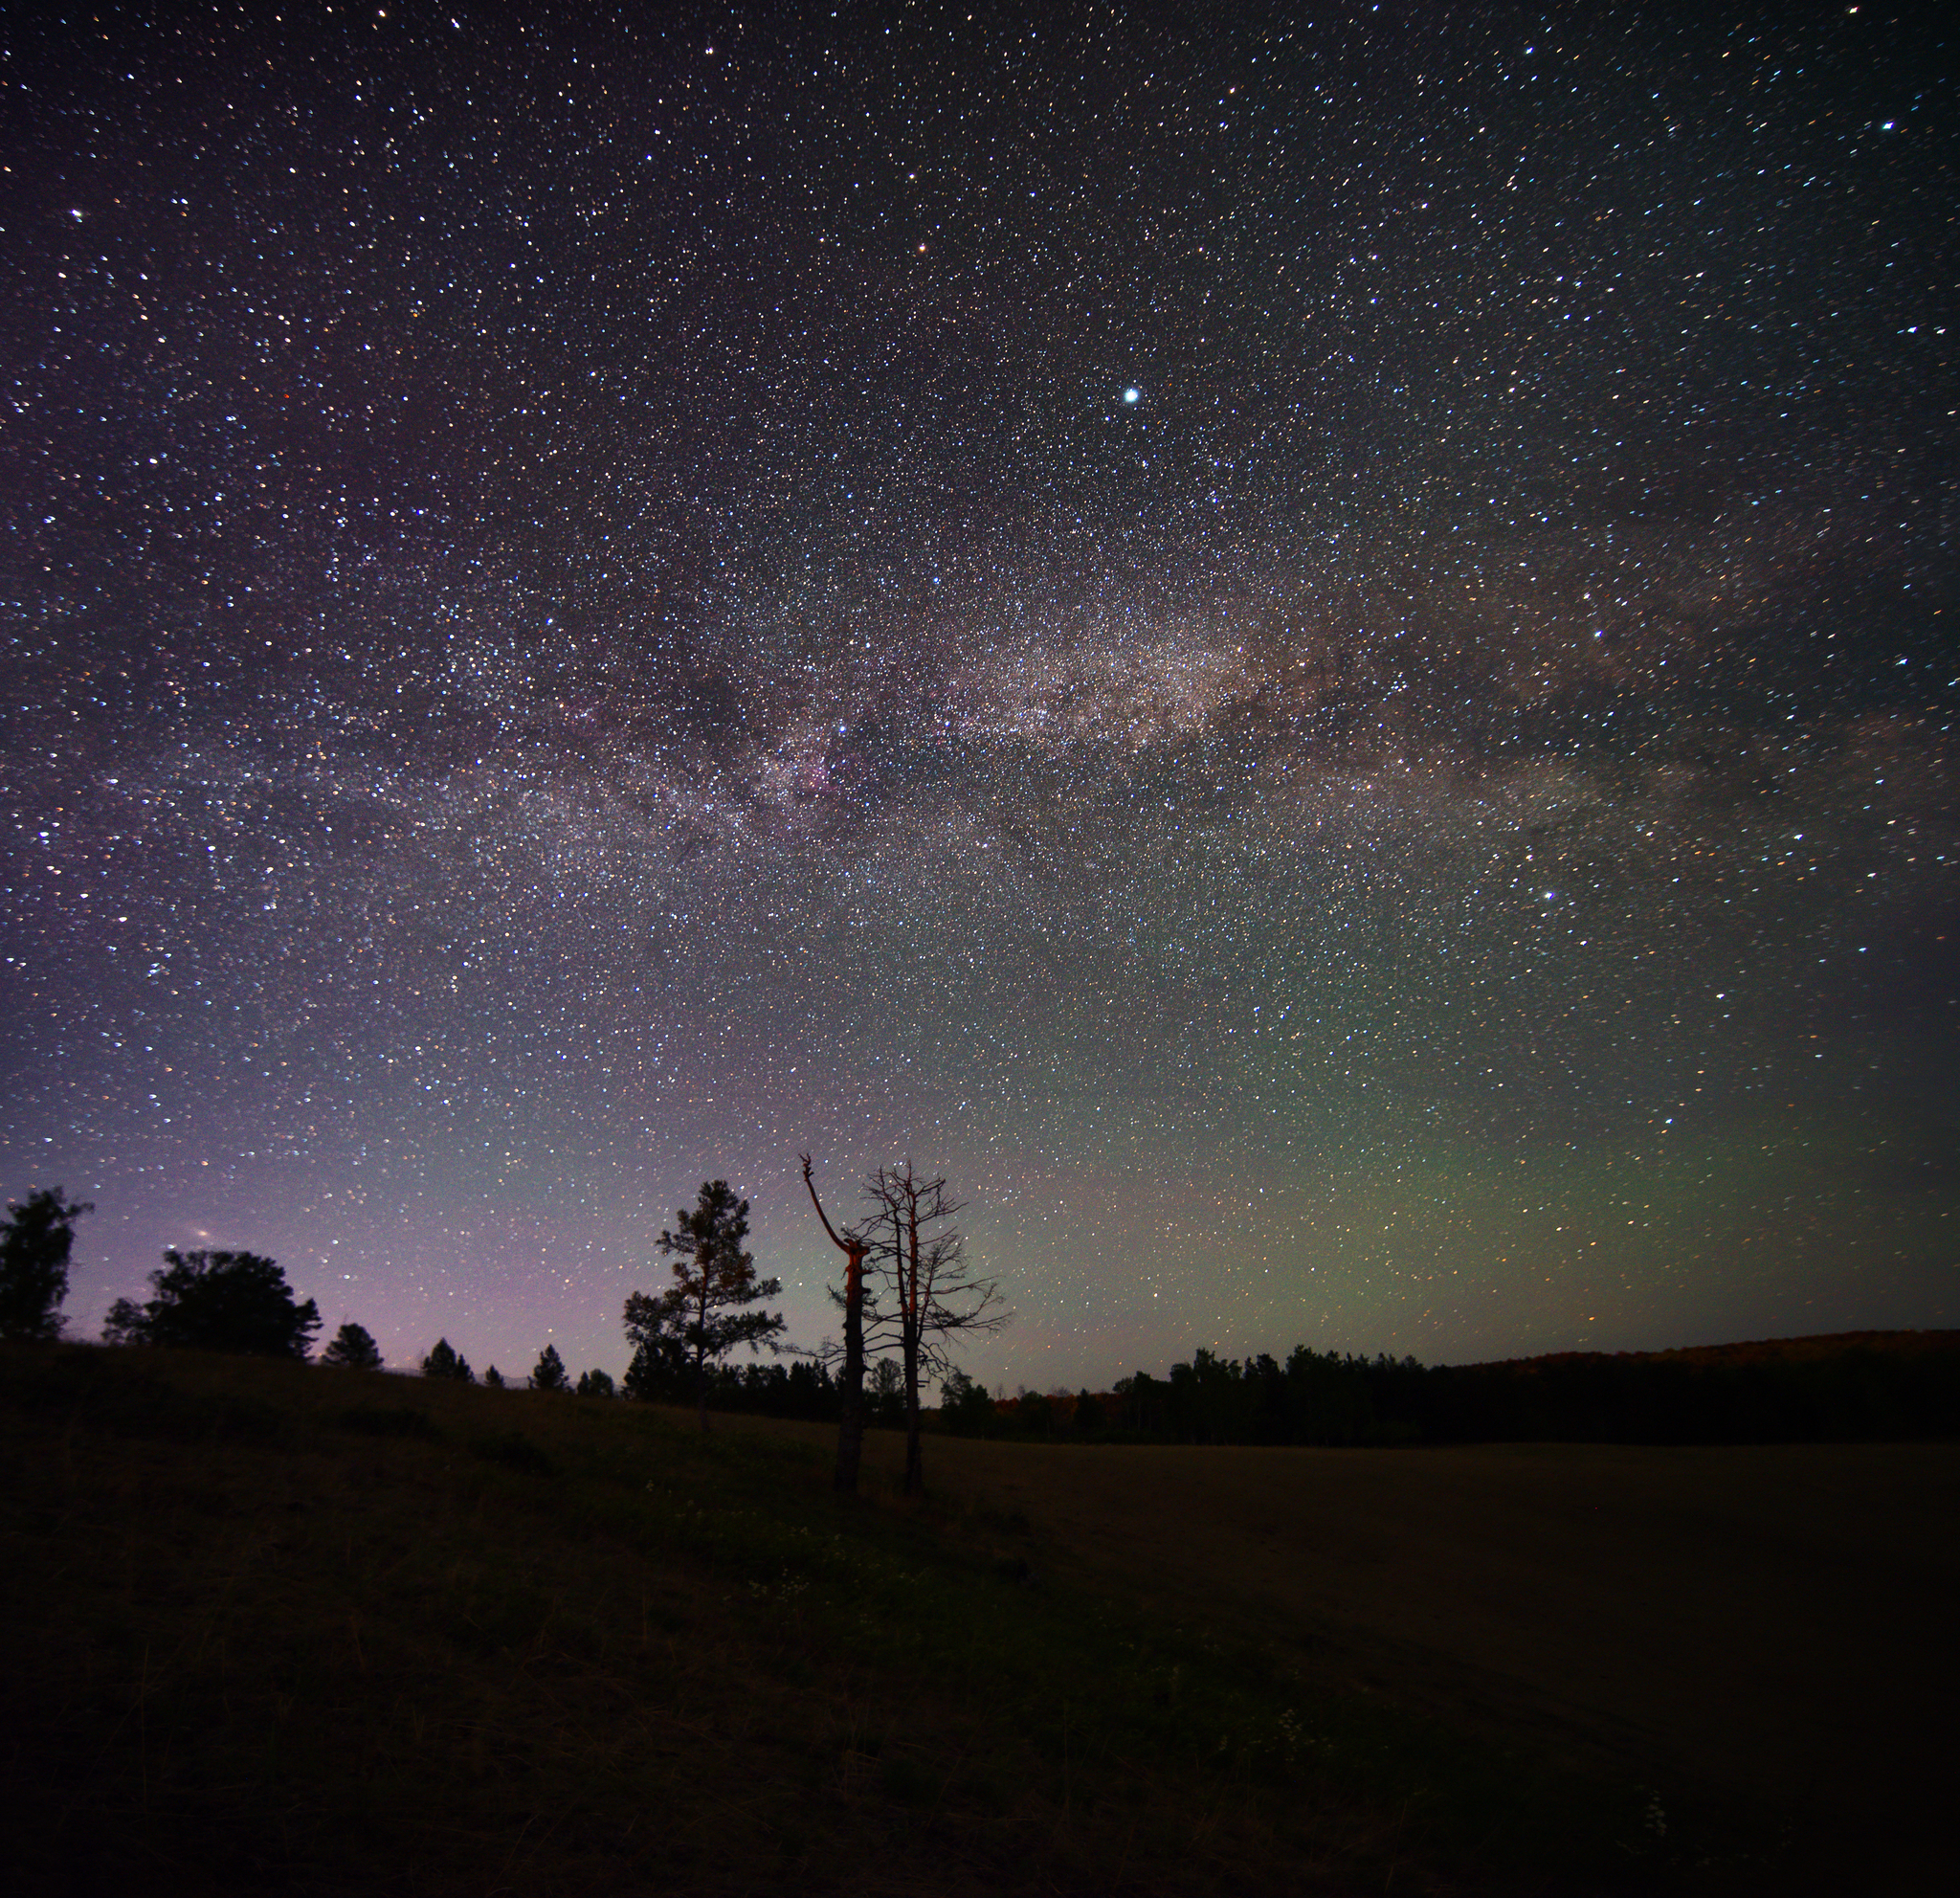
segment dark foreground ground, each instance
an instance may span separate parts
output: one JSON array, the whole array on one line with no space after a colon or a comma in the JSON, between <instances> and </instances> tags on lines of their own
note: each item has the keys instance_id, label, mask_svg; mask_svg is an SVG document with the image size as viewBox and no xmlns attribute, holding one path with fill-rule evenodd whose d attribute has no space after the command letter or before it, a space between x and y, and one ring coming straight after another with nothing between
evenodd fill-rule
<instances>
[{"instance_id":1,"label":"dark foreground ground","mask_svg":"<svg viewBox=\"0 0 1960 1898\"><path fill-rule=\"evenodd\" d=\"M1758 1891L1943 1889L1960 1462L1954 1445L1659 1452L1578 1447L1375 1452L1054 1447L932 1440L923 1509L890 1493L898 1442L874 1437L868 1495L849 1507L829 1494L824 1432L729 1418L703 1442L688 1418L631 1406L261 1363L78 1348L0 1351L0 1813L11 1890L765 1892Z\"/></svg>"},{"instance_id":2,"label":"dark foreground ground","mask_svg":"<svg viewBox=\"0 0 1960 1898\"><path fill-rule=\"evenodd\" d=\"M1951 1820L1960 1668L1960 1445L1946 1443L1665 1448L1538 1444L1361 1452L1306 1449L1053 1447L935 1440L930 1470L968 1496L1028 1514L1050 1566L1112 1595L1224 1632L1253 1629L1319 1675L1436 1711L1459 1729L1528 1741L1604 1775L1630 1775L1750 1809L1772 1834L1799 1841L1815 1883L1845 1873L1853 1889L1882 1865L1960 1868L1960 1822Z\"/></svg>"}]
</instances>

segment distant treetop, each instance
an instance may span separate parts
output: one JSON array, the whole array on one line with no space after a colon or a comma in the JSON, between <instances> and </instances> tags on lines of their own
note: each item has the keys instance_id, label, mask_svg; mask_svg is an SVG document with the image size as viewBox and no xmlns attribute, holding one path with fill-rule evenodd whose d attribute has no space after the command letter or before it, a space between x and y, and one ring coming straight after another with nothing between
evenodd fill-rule
<instances>
[{"instance_id":1,"label":"distant treetop","mask_svg":"<svg viewBox=\"0 0 1960 1898\"><path fill-rule=\"evenodd\" d=\"M466 1358L455 1351L445 1337L439 1339L436 1345L422 1361L420 1369L425 1376L471 1383L475 1383L475 1376Z\"/></svg>"},{"instance_id":2,"label":"distant treetop","mask_svg":"<svg viewBox=\"0 0 1960 1898\"><path fill-rule=\"evenodd\" d=\"M531 1389L546 1392L566 1392L569 1387L568 1373L560 1355L553 1345L546 1344L530 1376Z\"/></svg>"},{"instance_id":3,"label":"distant treetop","mask_svg":"<svg viewBox=\"0 0 1960 1898\"><path fill-rule=\"evenodd\" d=\"M376 1342L364 1327L350 1321L344 1324L323 1352L321 1359L323 1365L340 1368L378 1370L383 1366L382 1354Z\"/></svg>"}]
</instances>

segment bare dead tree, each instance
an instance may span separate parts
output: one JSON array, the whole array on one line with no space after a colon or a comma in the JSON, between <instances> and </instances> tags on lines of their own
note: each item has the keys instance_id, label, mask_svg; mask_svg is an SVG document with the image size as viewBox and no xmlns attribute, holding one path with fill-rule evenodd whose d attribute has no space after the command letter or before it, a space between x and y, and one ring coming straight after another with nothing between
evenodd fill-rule
<instances>
[{"instance_id":1,"label":"bare dead tree","mask_svg":"<svg viewBox=\"0 0 1960 1898\"><path fill-rule=\"evenodd\" d=\"M953 1369L953 1348L968 1336L995 1333L1013 1320L993 1280L978 1275L967 1258L964 1239L951 1223L962 1205L949 1196L944 1176L921 1180L909 1159L901 1167L882 1167L865 1182L863 1192L873 1209L858 1230L868 1240L874 1284L865 1297L864 1336L870 1348L898 1346L903 1381L907 1440L903 1491L910 1496L924 1494L920 1388L924 1373L943 1377Z\"/></svg>"},{"instance_id":2,"label":"bare dead tree","mask_svg":"<svg viewBox=\"0 0 1960 1898\"><path fill-rule=\"evenodd\" d=\"M840 1428L833 1487L840 1493L857 1493L864 1425L863 1405L863 1348L864 1260L871 1246L860 1233L847 1226L841 1232L828 1220L814 1187L811 1155L800 1155L803 1177L813 1205L829 1238L846 1256L846 1276L843 1299L844 1333L839 1386L841 1400Z\"/></svg>"}]
</instances>

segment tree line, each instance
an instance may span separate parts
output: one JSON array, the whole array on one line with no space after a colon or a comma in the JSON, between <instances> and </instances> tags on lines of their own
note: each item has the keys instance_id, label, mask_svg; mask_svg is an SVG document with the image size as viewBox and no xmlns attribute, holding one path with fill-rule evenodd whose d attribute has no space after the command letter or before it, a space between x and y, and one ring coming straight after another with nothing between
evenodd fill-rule
<instances>
[{"instance_id":1,"label":"tree line","mask_svg":"<svg viewBox=\"0 0 1960 1898\"><path fill-rule=\"evenodd\" d=\"M855 1492L866 1418L906 1429L905 1490L924 1490L922 1378L952 1373L951 1348L966 1335L991 1332L1009 1321L995 1283L971 1269L953 1220L960 1209L942 1177L922 1178L910 1164L878 1169L863 1184L865 1210L858 1220L834 1224L818 1198L810 1157L803 1155L803 1177L823 1230L847 1256L845 1284L831 1292L844 1319L843 1343L803 1350L779 1343L787 1322L764 1303L780 1295L780 1281L761 1278L746 1245L748 1203L721 1179L702 1182L694 1208L681 1208L656 1243L671 1271L662 1290L630 1294L622 1317L633 1358L620 1390L606 1371L587 1371L574 1387L556 1347L546 1344L526 1382L535 1391L694 1404L704 1431L712 1408L835 1421L839 1428L835 1487ZM172 1249L149 1277L150 1298L116 1300L103 1325L103 1341L112 1345L189 1348L307 1359L322 1323L315 1301L299 1302L275 1260L246 1251ZM76 1220L93 1209L54 1187L11 1203L0 1236L0 1338L49 1339L60 1335ZM381 1370L380 1347L365 1327L349 1321L320 1353L323 1366ZM477 1383L470 1362L444 1336L420 1363L423 1375ZM737 1350L791 1356L791 1363L730 1363ZM501 1389L507 1379L492 1365L481 1382ZM865 1389L867 1348L878 1360Z\"/></svg>"},{"instance_id":2,"label":"tree line","mask_svg":"<svg viewBox=\"0 0 1960 1898\"><path fill-rule=\"evenodd\" d=\"M546 1345L525 1381L534 1391L694 1405L704 1429L711 1410L836 1423L835 1487L855 1491L866 1426L906 1431L905 1489L923 1490L925 1430L1058 1440L1348 1446L1533 1440L1693 1443L1931 1439L1960 1437L1960 1333L1906 1334L1915 1349L1882 1348L1874 1339L1815 1340L1800 1354L1766 1347L1661 1354L1573 1353L1473 1366L1426 1366L1412 1356L1363 1358L1297 1346L1282 1364L1267 1352L1231 1361L1203 1349L1161 1377L1140 1371L1106 1392L993 1397L952 1360L955 1346L1008 1322L995 1284L969 1267L944 1178L920 1178L909 1165L880 1169L863 1182L860 1217L835 1224L824 1210L805 1155L805 1185L827 1236L845 1256L844 1284L830 1290L843 1320L843 1338L810 1350L780 1344L785 1319L759 1306L781 1292L778 1281L760 1279L746 1244L748 1206L723 1180L708 1181L657 1243L671 1271L663 1290L630 1294L622 1317L633 1358L621 1386L600 1369L571 1378L555 1347ZM145 1300L118 1299L102 1329L105 1342L308 1357L322 1323L314 1300L298 1301L276 1262L248 1251L167 1252ZM41 1341L60 1335L76 1221L93 1209L54 1187L11 1203L0 1232L0 1338ZM363 1326L346 1323L320 1354L325 1366L379 1370L382 1352ZM425 1376L476 1383L476 1372L445 1337L420 1363ZM921 1399L927 1377L940 1383L936 1413ZM738 1365L730 1355L742 1347L770 1354ZM480 1381L506 1386L494 1365Z\"/></svg>"},{"instance_id":3,"label":"tree line","mask_svg":"<svg viewBox=\"0 0 1960 1898\"><path fill-rule=\"evenodd\" d=\"M1380 1446L1534 1440L1674 1444L1926 1440L1960 1437L1960 1332L1908 1335L1888 1345L1877 1339L1817 1340L1799 1353L1765 1347L1693 1353L1571 1353L1471 1366L1426 1366L1412 1356L1367 1358L1297 1347L1282 1363L1266 1353L1231 1361L1202 1349L1162 1376L1138 1372L1102 1395L1036 1394L976 1403L972 1391L948 1391L941 1415L948 1430L1040 1440L1257 1445Z\"/></svg>"}]
</instances>

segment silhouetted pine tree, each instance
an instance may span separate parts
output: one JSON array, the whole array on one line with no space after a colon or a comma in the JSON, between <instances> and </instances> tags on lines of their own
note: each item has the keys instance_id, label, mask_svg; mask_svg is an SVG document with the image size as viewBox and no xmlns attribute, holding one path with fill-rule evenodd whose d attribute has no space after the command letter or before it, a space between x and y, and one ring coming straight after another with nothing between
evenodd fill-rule
<instances>
[{"instance_id":1,"label":"silhouetted pine tree","mask_svg":"<svg viewBox=\"0 0 1960 1898\"><path fill-rule=\"evenodd\" d=\"M321 1364L338 1368L378 1370L382 1368L383 1358L376 1342L364 1327L348 1321L343 1325L322 1353Z\"/></svg>"},{"instance_id":2,"label":"silhouetted pine tree","mask_svg":"<svg viewBox=\"0 0 1960 1898\"><path fill-rule=\"evenodd\" d=\"M75 1220L94 1209L88 1202L66 1203L63 1188L34 1190L23 1202L9 1202L9 1218L0 1228L0 1339L47 1340L57 1336L63 1324L58 1308L66 1295Z\"/></svg>"},{"instance_id":3,"label":"silhouetted pine tree","mask_svg":"<svg viewBox=\"0 0 1960 1898\"><path fill-rule=\"evenodd\" d=\"M736 1346L770 1344L786 1324L781 1314L747 1309L761 1300L780 1295L780 1281L757 1279L752 1256L744 1248L748 1202L738 1197L724 1179L702 1183L695 1210L677 1213L678 1231L662 1231L657 1247L671 1259L675 1283L670 1291L688 1314L682 1333L696 1377L700 1426L707 1430L707 1403L714 1367Z\"/></svg>"},{"instance_id":4,"label":"silhouetted pine tree","mask_svg":"<svg viewBox=\"0 0 1960 1898\"><path fill-rule=\"evenodd\" d=\"M420 1368L425 1376L471 1383L475 1383L475 1377L466 1358L453 1349L444 1337L423 1360Z\"/></svg>"}]
</instances>

